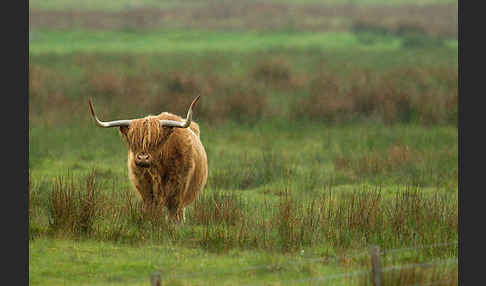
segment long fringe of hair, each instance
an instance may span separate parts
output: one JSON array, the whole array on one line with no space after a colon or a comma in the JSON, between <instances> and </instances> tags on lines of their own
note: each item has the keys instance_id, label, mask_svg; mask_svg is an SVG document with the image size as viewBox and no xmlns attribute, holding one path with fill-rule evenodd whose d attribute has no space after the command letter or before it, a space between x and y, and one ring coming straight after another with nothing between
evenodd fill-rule
<instances>
[{"instance_id":1,"label":"long fringe of hair","mask_svg":"<svg viewBox=\"0 0 486 286\"><path fill-rule=\"evenodd\" d=\"M164 139L168 135L160 125L159 119L155 117L145 117L147 118L138 119L131 122L130 127L127 133L127 143L139 150L148 151L152 147L159 145Z\"/></svg>"}]
</instances>

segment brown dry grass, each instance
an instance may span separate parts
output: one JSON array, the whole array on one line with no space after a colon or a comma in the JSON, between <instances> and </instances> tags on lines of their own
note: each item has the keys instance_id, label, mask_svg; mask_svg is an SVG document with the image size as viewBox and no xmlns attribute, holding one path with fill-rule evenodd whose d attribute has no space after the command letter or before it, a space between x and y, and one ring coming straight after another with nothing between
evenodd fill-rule
<instances>
[{"instance_id":1,"label":"brown dry grass","mask_svg":"<svg viewBox=\"0 0 486 286\"><path fill-rule=\"evenodd\" d=\"M448 70L396 69L383 74L373 73L366 71L355 71L346 82L334 75L327 73L322 73L311 82L310 95L296 100L293 106L292 114L298 117L306 117L317 120L323 120L340 122L363 118L369 118L380 119L389 124L397 122L409 122L414 121L425 124L453 123L457 121L458 96L456 87L457 77L453 78L454 70ZM432 90L433 83L438 79L445 81L444 87L445 91L440 92Z\"/></svg>"},{"instance_id":2,"label":"brown dry grass","mask_svg":"<svg viewBox=\"0 0 486 286\"><path fill-rule=\"evenodd\" d=\"M366 177L386 174L390 174L394 172L399 172L413 163L420 162L423 158L423 154L413 150L408 146L399 143L390 145L385 152L372 151L357 158L352 158L348 156L339 156L335 158L333 162L336 169L350 173L353 176L362 177Z\"/></svg>"},{"instance_id":3,"label":"brown dry grass","mask_svg":"<svg viewBox=\"0 0 486 286\"><path fill-rule=\"evenodd\" d=\"M94 227L94 223L100 213L100 207L103 202L103 198L98 187L95 182L95 178L94 173L88 175L80 180L77 187L72 176L68 182L65 178L60 177L56 180L48 199L48 212L50 227L51 231L57 235L62 236L66 236L88 235L95 231Z\"/></svg>"},{"instance_id":4,"label":"brown dry grass","mask_svg":"<svg viewBox=\"0 0 486 286\"><path fill-rule=\"evenodd\" d=\"M111 117L128 117L135 112L140 116L167 111L184 116L188 107L188 99L201 94L202 99L195 108L198 120L215 123L230 119L235 121L256 122L264 118L281 117L288 119L300 119L304 118L321 121L338 122L366 119L380 120L388 124L414 122L426 125L441 124L457 124L458 108L458 70L451 67L438 67L396 68L381 72L362 69L357 69L345 77L325 70L315 75L304 73L297 74L285 60L279 58L260 62L249 72L250 76L239 78L228 78L211 74L192 72L180 72L162 73L145 69L142 62L140 73L125 74L109 70L99 71L86 66L83 78L79 79L39 65L30 65L29 92L29 113L32 119L42 118L49 121L61 120L66 122L70 116L78 114L85 115L85 110L78 107L86 105L84 94L89 94L98 104L101 115ZM287 100L279 100L279 105L273 104L275 95L283 92L295 95Z\"/></svg>"},{"instance_id":5,"label":"brown dry grass","mask_svg":"<svg viewBox=\"0 0 486 286\"><path fill-rule=\"evenodd\" d=\"M274 59L272 60L266 61L259 64L255 68L252 73L255 80L260 81L260 80L268 84L273 84L286 83L290 82L292 77L290 65L283 59Z\"/></svg>"},{"instance_id":6,"label":"brown dry grass","mask_svg":"<svg viewBox=\"0 0 486 286\"><path fill-rule=\"evenodd\" d=\"M212 224L224 224L233 226L242 221L244 211L243 209L244 205L243 205L240 197L239 199L235 193L227 194L215 192L214 193L195 202L192 214L191 216L193 224L211 225Z\"/></svg>"},{"instance_id":7,"label":"brown dry grass","mask_svg":"<svg viewBox=\"0 0 486 286\"><path fill-rule=\"evenodd\" d=\"M63 114L75 112L77 108L75 101L67 95L70 86L74 84L72 79L53 69L38 65L29 65L29 116L32 121L42 117L45 122L52 124L59 120L59 110L61 110ZM54 107L61 108L56 111Z\"/></svg>"}]
</instances>

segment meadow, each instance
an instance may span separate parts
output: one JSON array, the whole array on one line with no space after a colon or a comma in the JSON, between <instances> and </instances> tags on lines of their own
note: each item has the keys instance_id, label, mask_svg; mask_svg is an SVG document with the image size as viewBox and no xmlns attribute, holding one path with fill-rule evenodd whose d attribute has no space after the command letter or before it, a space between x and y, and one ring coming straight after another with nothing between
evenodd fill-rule
<instances>
[{"instance_id":1,"label":"meadow","mask_svg":"<svg viewBox=\"0 0 486 286\"><path fill-rule=\"evenodd\" d=\"M174 27L115 29L94 29L81 23L73 30L39 25L34 28L29 48L29 280L32 285L148 285L151 272L160 271L165 285L371 285L369 246L378 245L381 249L384 285L411 285L418 284L457 285L458 197L458 67L457 40L449 35L454 30L397 30L395 26L379 26L362 21L346 30L321 31L277 30L248 29L241 20L237 30L220 30L206 26L196 30ZM187 209L187 222L181 225L170 224L163 219L165 210L143 211L139 200L129 185L126 166L127 150L117 130L97 128L88 114L88 97L93 100L101 120L133 118L166 111L182 115L196 95L202 96L194 111L194 120L200 124L202 141L208 154L209 172L208 184L195 203ZM32 2L31 8L41 9L42 2Z\"/></svg>"}]
</instances>

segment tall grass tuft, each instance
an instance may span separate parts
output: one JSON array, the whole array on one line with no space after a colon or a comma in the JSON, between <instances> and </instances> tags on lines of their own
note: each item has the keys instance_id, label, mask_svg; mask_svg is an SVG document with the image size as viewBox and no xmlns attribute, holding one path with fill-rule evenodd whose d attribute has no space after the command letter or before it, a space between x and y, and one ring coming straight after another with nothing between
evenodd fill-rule
<instances>
[{"instance_id":1,"label":"tall grass tuft","mask_svg":"<svg viewBox=\"0 0 486 286\"><path fill-rule=\"evenodd\" d=\"M241 197L233 192L226 194L220 191L216 191L210 194L202 196L196 201L189 217L191 224L201 224L203 225L222 224L233 226L241 222L243 219L245 204Z\"/></svg>"},{"instance_id":2,"label":"tall grass tuft","mask_svg":"<svg viewBox=\"0 0 486 286\"><path fill-rule=\"evenodd\" d=\"M79 180L78 186L75 185L73 177L59 177L55 179L52 190L49 194L47 207L49 216L49 227L52 232L61 235L68 235L77 236L88 235L95 232L94 224L100 212L99 211L103 203L103 196L101 195L99 186L95 183L95 174L92 173Z\"/></svg>"}]
</instances>

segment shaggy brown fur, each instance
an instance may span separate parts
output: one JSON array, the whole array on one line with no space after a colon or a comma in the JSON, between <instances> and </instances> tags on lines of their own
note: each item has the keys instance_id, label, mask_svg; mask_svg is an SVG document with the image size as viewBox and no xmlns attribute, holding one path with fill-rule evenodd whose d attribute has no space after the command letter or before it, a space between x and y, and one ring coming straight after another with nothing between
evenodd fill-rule
<instances>
[{"instance_id":1,"label":"shaggy brown fur","mask_svg":"<svg viewBox=\"0 0 486 286\"><path fill-rule=\"evenodd\" d=\"M189 128L160 127L159 120L167 120L184 121L179 116L165 112L156 116L150 115L143 118L134 120L130 123L130 127L120 127L120 133L129 147L128 156L128 171L130 180L134 188L143 200L145 206L150 207L160 205L167 207L170 218L180 221L185 219L184 215L185 207L193 202L206 184L208 172L206 152L200 140L200 133L198 124L193 121ZM150 167L140 167L135 164L135 156L141 152L151 155Z\"/></svg>"}]
</instances>

